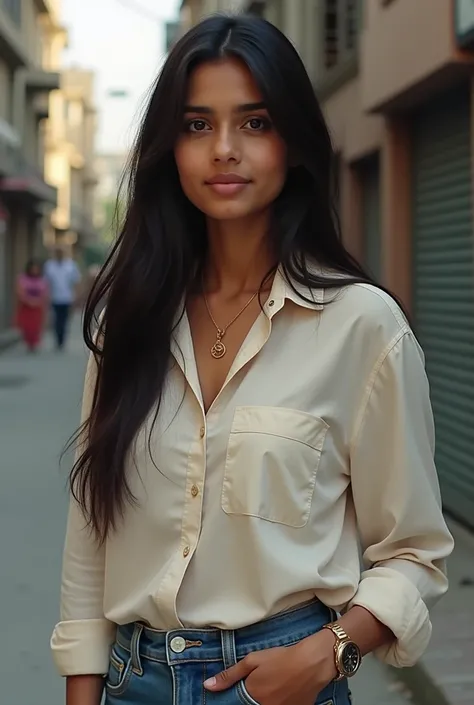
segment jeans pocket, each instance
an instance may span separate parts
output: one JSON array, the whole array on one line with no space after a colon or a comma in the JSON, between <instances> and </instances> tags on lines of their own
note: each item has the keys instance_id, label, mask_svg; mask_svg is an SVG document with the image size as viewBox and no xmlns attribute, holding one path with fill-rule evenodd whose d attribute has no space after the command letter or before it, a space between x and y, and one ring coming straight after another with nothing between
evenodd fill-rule
<instances>
[{"instance_id":1,"label":"jeans pocket","mask_svg":"<svg viewBox=\"0 0 474 705\"><path fill-rule=\"evenodd\" d=\"M250 694L247 689L244 681L239 681L236 686L238 696L241 701L245 705L260 705Z\"/></svg>"},{"instance_id":2,"label":"jeans pocket","mask_svg":"<svg viewBox=\"0 0 474 705\"><path fill-rule=\"evenodd\" d=\"M244 681L240 681L236 687L239 698L243 705L260 705L250 694L247 689ZM333 698L321 700L318 699L315 705L337 705L337 702Z\"/></svg>"},{"instance_id":3,"label":"jeans pocket","mask_svg":"<svg viewBox=\"0 0 474 705\"><path fill-rule=\"evenodd\" d=\"M117 696L123 695L128 687L132 673L132 667L131 656L121 648L116 645L112 649L109 661L109 668L105 683L106 691L112 695Z\"/></svg>"}]
</instances>

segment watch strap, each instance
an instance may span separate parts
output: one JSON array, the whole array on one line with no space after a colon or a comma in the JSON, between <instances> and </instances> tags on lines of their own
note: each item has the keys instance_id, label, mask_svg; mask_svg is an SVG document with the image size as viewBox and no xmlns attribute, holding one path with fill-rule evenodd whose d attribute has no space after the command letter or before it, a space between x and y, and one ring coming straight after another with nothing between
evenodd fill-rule
<instances>
[{"instance_id":1,"label":"watch strap","mask_svg":"<svg viewBox=\"0 0 474 705\"><path fill-rule=\"evenodd\" d=\"M335 622L324 625L324 628L330 630L336 637L336 642L334 645L334 649L335 665L338 672L338 676L335 680L335 682L343 680L346 676L342 668L341 664L339 660L339 649L341 645L347 642L351 642L350 638L343 628L340 626L338 622Z\"/></svg>"},{"instance_id":2,"label":"watch strap","mask_svg":"<svg viewBox=\"0 0 474 705\"><path fill-rule=\"evenodd\" d=\"M352 640L345 630L341 626L338 622L332 622L332 623L324 625L323 629L328 629L333 633L336 638L336 642L334 645L334 662L339 675L334 681L339 681L345 678L351 678L359 669L361 657L360 651L357 646ZM353 673L347 673L344 668L341 658L346 644L352 644L359 650L359 662Z\"/></svg>"},{"instance_id":3,"label":"watch strap","mask_svg":"<svg viewBox=\"0 0 474 705\"><path fill-rule=\"evenodd\" d=\"M334 622L323 626L328 629L334 633L339 642L346 641L350 641L350 638L344 630L339 624L338 622Z\"/></svg>"}]
</instances>

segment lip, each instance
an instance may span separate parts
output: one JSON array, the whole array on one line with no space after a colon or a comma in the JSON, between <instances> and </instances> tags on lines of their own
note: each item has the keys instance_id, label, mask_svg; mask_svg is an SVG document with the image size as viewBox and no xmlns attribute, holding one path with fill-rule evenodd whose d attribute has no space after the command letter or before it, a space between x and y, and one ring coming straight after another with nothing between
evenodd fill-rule
<instances>
[{"instance_id":1,"label":"lip","mask_svg":"<svg viewBox=\"0 0 474 705\"><path fill-rule=\"evenodd\" d=\"M217 175L210 179L206 181L206 184L211 185L233 185L240 184L238 185L247 184L251 182L247 179L235 173L223 173Z\"/></svg>"},{"instance_id":2,"label":"lip","mask_svg":"<svg viewBox=\"0 0 474 705\"><path fill-rule=\"evenodd\" d=\"M242 192L250 184L250 180L234 173L223 173L215 176L205 182L207 186L213 190L216 195L223 197L230 197L235 196Z\"/></svg>"}]
</instances>

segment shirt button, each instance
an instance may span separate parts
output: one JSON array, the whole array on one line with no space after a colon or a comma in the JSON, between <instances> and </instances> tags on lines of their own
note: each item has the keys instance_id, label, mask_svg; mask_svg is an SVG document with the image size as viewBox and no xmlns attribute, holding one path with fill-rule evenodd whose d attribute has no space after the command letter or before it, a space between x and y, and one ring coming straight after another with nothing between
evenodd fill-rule
<instances>
[{"instance_id":1,"label":"shirt button","mask_svg":"<svg viewBox=\"0 0 474 705\"><path fill-rule=\"evenodd\" d=\"M183 551L183 555L185 559L189 554L190 552L190 547L188 546L186 546Z\"/></svg>"},{"instance_id":2,"label":"shirt button","mask_svg":"<svg viewBox=\"0 0 474 705\"><path fill-rule=\"evenodd\" d=\"M186 643L184 638L180 636L178 636L173 638L170 642L170 647L173 652L177 653L181 653L185 650L186 646Z\"/></svg>"},{"instance_id":3,"label":"shirt button","mask_svg":"<svg viewBox=\"0 0 474 705\"><path fill-rule=\"evenodd\" d=\"M198 487L195 485L193 485L191 489L191 493L193 497L196 497L198 495L199 491Z\"/></svg>"},{"instance_id":4,"label":"shirt button","mask_svg":"<svg viewBox=\"0 0 474 705\"><path fill-rule=\"evenodd\" d=\"M201 439L204 438L205 434L205 428L204 426L200 428L200 437Z\"/></svg>"},{"instance_id":5,"label":"shirt button","mask_svg":"<svg viewBox=\"0 0 474 705\"><path fill-rule=\"evenodd\" d=\"M268 304L270 306L268 307L273 307L275 302L273 301L275 300L270 300Z\"/></svg>"}]
</instances>

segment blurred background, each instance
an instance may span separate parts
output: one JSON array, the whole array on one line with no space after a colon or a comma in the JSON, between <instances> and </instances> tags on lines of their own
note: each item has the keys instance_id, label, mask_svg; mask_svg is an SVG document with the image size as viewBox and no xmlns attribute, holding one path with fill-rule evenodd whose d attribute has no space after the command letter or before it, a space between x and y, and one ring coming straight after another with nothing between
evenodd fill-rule
<instances>
[{"instance_id":1,"label":"blurred background","mask_svg":"<svg viewBox=\"0 0 474 705\"><path fill-rule=\"evenodd\" d=\"M49 634L58 617L60 566L67 502L65 486L70 457L59 467L60 450L78 423L85 354L81 340L80 313L88 289L115 235L112 223L118 185L149 89L168 51L182 33L209 12L236 10L264 16L290 36L305 62L328 121L336 150L339 206L343 236L352 252L405 302L426 355L437 429L437 460L446 515L458 543L450 564L452 591L433 613L434 637L425 658L416 667L395 673L368 659L353 686L354 705L474 705L473 649L474 645L474 229L473 225L474 81L474 0L4 0L0 0L0 625L0 705L61 705L64 685L54 674L49 653ZM24 303L42 308L39 282L46 261L45 276L50 279L67 264L70 300L59 295L55 320L48 312L25 318ZM67 307L69 315L65 347L57 343L57 313Z\"/></svg>"}]
</instances>

